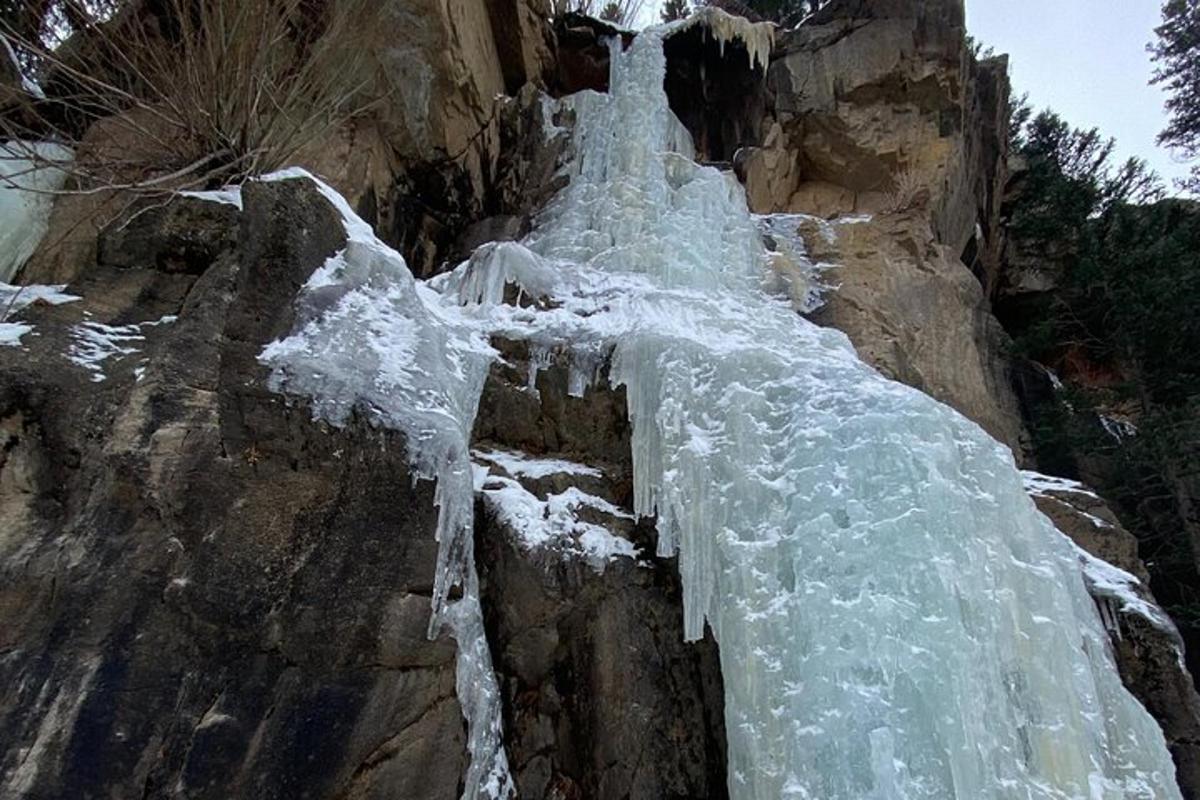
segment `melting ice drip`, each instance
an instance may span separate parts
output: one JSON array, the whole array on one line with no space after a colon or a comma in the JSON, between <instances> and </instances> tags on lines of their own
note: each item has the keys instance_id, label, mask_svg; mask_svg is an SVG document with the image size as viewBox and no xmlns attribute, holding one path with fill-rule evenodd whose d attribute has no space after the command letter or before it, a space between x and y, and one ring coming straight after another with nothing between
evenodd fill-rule
<instances>
[{"instance_id":1,"label":"melting ice drip","mask_svg":"<svg viewBox=\"0 0 1200 800\"><path fill-rule=\"evenodd\" d=\"M613 43L611 94L582 93L569 100L576 116L571 180L524 242L485 246L457 270L425 287L366 231L308 283L297 333L265 351L277 388L314 397L318 414L340 421L355 407L407 432L421 471L439 477L439 599L457 581L466 591L450 615L465 656L459 682L471 724L473 764L467 795L500 796L506 789L495 688L481 627L470 546L466 443L495 334L568 350L590 375L598 353L612 353L611 381L626 387L633 428L636 511L657 517L660 555L678 554L685 594L685 634L695 640L709 623L719 643L725 681L730 795L743 800L947 800L1178 798L1173 766L1156 723L1122 686L1071 546L1032 505L1007 451L955 411L862 365L843 334L813 326L762 287L766 254L737 182L671 148L681 137L663 92L662 28L640 33L626 53ZM502 303L506 283L552 301L525 308Z\"/></svg>"}]
</instances>

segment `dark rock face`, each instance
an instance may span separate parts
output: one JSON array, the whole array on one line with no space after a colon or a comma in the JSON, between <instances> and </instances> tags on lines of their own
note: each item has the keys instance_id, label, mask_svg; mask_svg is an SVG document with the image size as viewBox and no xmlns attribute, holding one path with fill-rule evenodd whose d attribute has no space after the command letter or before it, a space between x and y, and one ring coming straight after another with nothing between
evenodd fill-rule
<instances>
[{"instance_id":1,"label":"dark rock face","mask_svg":"<svg viewBox=\"0 0 1200 800\"><path fill-rule=\"evenodd\" d=\"M750 64L749 53L743 43L737 40L721 43L702 25L696 25L664 40L664 48L668 69L664 84L671 109L692 135L699 161L732 163L739 149L760 144L764 134L763 126L767 123L767 94L763 67Z\"/></svg>"},{"instance_id":2,"label":"dark rock face","mask_svg":"<svg viewBox=\"0 0 1200 800\"><path fill-rule=\"evenodd\" d=\"M454 643L425 639L436 545L431 485L412 483L401 438L357 424L331 431L267 392L255 357L263 344L291 327L291 297L310 272L341 246L343 234L334 211L305 181L247 186L238 245L219 252L200 275L156 270L156 257L190 213L183 206L144 226L143 245L109 241L101 252L129 252L128 266L93 268L73 290L86 298L78 304L27 310L29 351L0 350L0 504L4 523L0 544L0 680L8 688L0 704L0 792L5 797L361 797L456 798L465 760L464 725L454 692ZM103 382L63 359L85 311L93 322L125 324L177 313L177 322L146 327L141 352L105 361ZM207 207L189 219L211 241L228 233Z\"/></svg>"},{"instance_id":3,"label":"dark rock face","mask_svg":"<svg viewBox=\"0 0 1200 800\"><path fill-rule=\"evenodd\" d=\"M397 178L386 204L394 210L389 223L380 226L379 235L403 254L413 274L424 278L452 268L469 256L473 248L487 241L514 239L529 232L530 218L564 183L559 171L566 142L563 136L547 137L541 102L544 95L529 83L514 97L498 100L493 125L494 152L481 179L473 174L459 160L448 158L415 164Z\"/></svg>"}]
</instances>

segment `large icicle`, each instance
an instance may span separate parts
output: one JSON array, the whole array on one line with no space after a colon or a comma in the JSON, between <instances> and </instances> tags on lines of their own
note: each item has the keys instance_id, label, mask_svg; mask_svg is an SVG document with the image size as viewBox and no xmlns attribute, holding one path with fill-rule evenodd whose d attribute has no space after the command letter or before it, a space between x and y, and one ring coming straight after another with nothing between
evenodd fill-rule
<instances>
[{"instance_id":1,"label":"large icicle","mask_svg":"<svg viewBox=\"0 0 1200 800\"><path fill-rule=\"evenodd\" d=\"M355 215L341 195L301 170L289 170L271 177L311 179L342 215L348 239L346 247L310 276L297 301L297 325L291 336L267 345L259 359L272 369L270 384L272 390L311 398L314 415L338 426L345 423L353 411L405 433L410 461L418 475L436 480L438 558L430 634L447 627L457 642L457 694L468 724L470 760L463 800L509 798L513 790L501 734L499 693L484 632L473 553L473 481L468 438L493 351L475 329L459 321L455 309L414 279L401 256L376 238L370 227ZM462 598L450 601L450 590L461 586Z\"/></svg>"},{"instance_id":2,"label":"large icicle","mask_svg":"<svg viewBox=\"0 0 1200 800\"><path fill-rule=\"evenodd\" d=\"M615 347L612 381L626 386L633 427L636 511L657 516L660 554L678 554L685 589L685 635L698 639L707 621L719 641L725 679L730 791L732 798L838 800L1086 800L1178 798L1173 766L1157 724L1122 686L1075 553L1027 498L1010 453L961 415L914 390L885 379L859 361L843 335L811 325L762 288L767 255L735 181L668 150L672 122L663 91L662 28L641 33L626 53L613 43L611 95L579 95L572 179L524 243L490 248L436 284L450 297L483 304L467 308L491 332L582 352ZM507 282L550 301L528 308L498 305Z\"/></svg>"}]
</instances>

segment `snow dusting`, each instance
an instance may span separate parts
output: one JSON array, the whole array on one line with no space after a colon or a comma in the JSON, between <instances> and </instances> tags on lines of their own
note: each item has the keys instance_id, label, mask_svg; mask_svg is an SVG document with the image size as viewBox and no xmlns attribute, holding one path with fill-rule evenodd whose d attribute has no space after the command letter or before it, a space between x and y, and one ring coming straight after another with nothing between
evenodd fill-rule
<instances>
[{"instance_id":1,"label":"snow dusting","mask_svg":"<svg viewBox=\"0 0 1200 800\"><path fill-rule=\"evenodd\" d=\"M559 459L536 458L525 454L491 449L493 450L473 450L472 455L477 459L485 461L502 469L515 478L526 477L536 479L556 474L575 475L601 478L603 474L599 469L586 465Z\"/></svg>"},{"instance_id":2,"label":"snow dusting","mask_svg":"<svg viewBox=\"0 0 1200 800\"><path fill-rule=\"evenodd\" d=\"M145 340L144 328L175 322L176 316L165 316L157 320L117 326L113 326L90 321L79 323L71 328L72 342L66 355L69 360L92 374L92 382L102 382L108 379L103 367L107 359L131 355L139 352L140 346ZM140 379L140 375L135 371L135 377Z\"/></svg>"}]
</instances>

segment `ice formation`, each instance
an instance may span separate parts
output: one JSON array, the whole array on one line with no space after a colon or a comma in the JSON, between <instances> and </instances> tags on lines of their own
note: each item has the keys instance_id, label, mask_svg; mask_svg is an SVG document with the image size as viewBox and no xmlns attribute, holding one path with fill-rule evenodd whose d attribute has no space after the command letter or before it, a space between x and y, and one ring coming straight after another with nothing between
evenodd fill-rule
<instances>
[{"instance_id":1,"label":"ice formation","mask_svg":"<svg viewBox=\"0 0 1200 800\"><path fill-rule=\"evenodd\" d=\"M314 275L300 299L297 331L264 351L275 388L311 397L317 414L338 423L357 411L406 432L419 471L438 478L441 549L436 603L460 636L460 697L471 724L472 771L466 792L491 797L506 792L495 690L479 615L469 533L472 481L467 442L493 335L527 340L537 352L563 351L589 364L611 352L610 381L626 388L633 429L636 513L657 516L660 555L678 554L684 590L685 636L699 639L708 623L719 643L725 683L730 795L737 800L1140 800L1178 798L1171 759L1156 723L1122 686L1074 549L1032 505L1008 451L955 411L862 365L844 335L809 324L780 296L764 290L768 254L736 180L670 149L676 130L663 91L662 27L642 32L625 53L613 42L611 93L577 95L570 184L547 208L526 241L486 247L449 275L424 286L340 204L351 236L347 249ZM537 302L504 304L508 284ZM464 585L464 601L446 603L446 586Z\"/></svg>"},{"instance_id":2,"label":"ice formation","mask_svg":"<svg viewBox=\"0 0 1200 800\"><path fill-rule=\"evenodd\" d=\"M1144 597L1141 581L1135 576L1085 551L1064 535L1080 562L1086 587L1100 607L1105 626L1113 635L1120 636L1120 629L1116 621L1116 612L1133 613L1139 615L1171 637L1182 647L1182 641L1177 629L1166 613L1154 603ZM1035 497L1043 497L1065 502L1058 494L1076 494L1099 501L1099 497L1082 483L1064 478L1045 475L1031 471L1021 471L1026 492ZM1111 523L1072 504L1073 512L1088 520L1096 529L1113 528Z\"/></svg>"},{"instance_id":3,"label":"ice formation","mask_svg":"<svg viewBox=\"0 0 1200 800\"><path fill-rule=\"evenodd\" d=\"M736 41L742 43L749 53L750 68L761 67L765 76L774 42L775 24L768 22L752 22L744 17L732 15L714 6L702 6L686 18L663 27L664 34L668 36L699 26L717 41L723 56L727 42Z\"/></svg>"},{"instance_id":4,"label":"ice formation","mask_svg":"<svg viewBox=\"0 0 1200 800\"><path fill-rule=\"evenodd\" d=\"M67 173L49 164L69 162L73 155L69 149L49 143L7 142L0 145L0 281L10 281L33 253L48 229L48 220L54 192L62 188ZM40 165L29 158L34 155L48 163Z\"/></svg>"}]
</instances>

